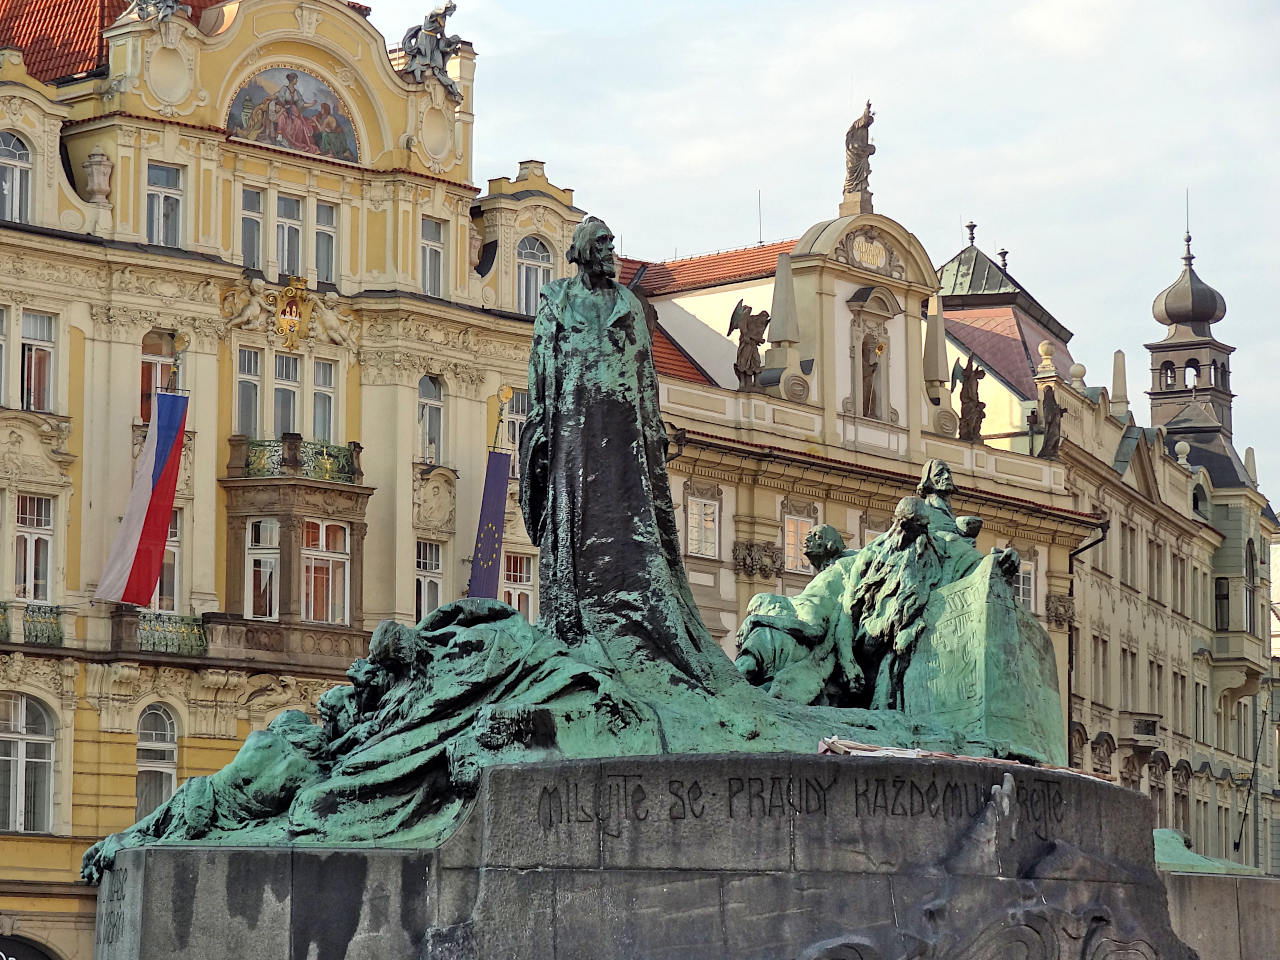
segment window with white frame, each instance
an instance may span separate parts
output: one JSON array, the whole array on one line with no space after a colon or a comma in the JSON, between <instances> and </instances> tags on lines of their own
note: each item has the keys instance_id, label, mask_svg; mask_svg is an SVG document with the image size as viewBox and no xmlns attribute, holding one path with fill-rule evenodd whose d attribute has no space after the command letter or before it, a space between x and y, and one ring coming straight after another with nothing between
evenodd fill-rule
<instances>
[{"instance_id":1,"label":"window with white frame","mask_svg":"<svg viewBox=\"0 0 1280 960\"><path fill-rule=\"evenodd\" d=\"M150 423L156 393L165 389L174 370L175 349L174 335L168 331L152 330L143 336L141 351L140 395L140 417L143 423Z\"/></svg>"},{"instance_id":2,"label":"window with white frame","mask_svg":"<svg viewBox=\"0 0 1280 960\"><path fill-rule=\"evenodd\" d=\"M300 384L301 358L295 355L283 354L276 354L274 358L275 383L274 388L274 431L276 439L281 439L285 433L297 433L298 417L298 392Z\"/></svg>"},{"instance_id":3,"label":"window with white frame","mask_svg":"<svg viewBox=\"0 0 1280 960\"><path fill-rule=\"evenodd\" d=\"M313 440L325 443L332 443L334 428L334 410L335 362L316 359L313 365Z\"/></svg>"},{"instance_id":4,"label":"window with white frame","mask_svg":"<svg viewBox=\"0 0 1280 960\"><path fill-rule=\"evenodd\" d=\"M29 222L30 210L30 187L32 163L30 149L21 138L10 132L0 132L0 220L24 223Z\"/></svg>"},{"instance_id":5,"label":"window with white frame","mask_svg":"<svg viewBox=\"0 0 1280 960\"><path fill-rule=\"evenodd\" d=\"M416 619L419 623L424 616L439 606L442 590L442 544L437 542L418 540L416 544Z\"/></svg>"},{"instance_id":6,"label":"window with white frame","mask_svg":"<svg viewBox=\"0 0 1280 960\"><path fill-rule=\"evenodd\" d=\"M534 559L532 555L507 553L504 557L502 592L502 601L515 609L527 619L531 618L532 607Z\"/></svg>"},{"instance_id":7,"label":"window with white frame","mask_svg":"<svg viewBox=\"0 0 1280 960\"><path fill-rule=\"evenodd\" d=\"M814 525L813 519L792 515L784 515L784 565L787 572L808 574L813 572L812 567L804 553L805 538Z\"/></svg>"},{"instance_id":8,"label":"window with white frame","mask_svg":"<svg viewBox=\"0 0 1280 960\"><path fill-rule=\"evenodd\" d=\"M149 244L172 247L179 247L181 242L182 169L171 165L148 162L147 215L147 240Z\"/></svg>"},{"instance_id":9,"label":"window with white frame","mask_svg":"<svg viewBox=\"0 0 1280 960\"><path fill-rule=\"evenodd\" d=\"M177 729L175 720L169 710L161 704L151 704L145 708L139 718L138 729L135 821L140 820L153 812L172 795L176 787L177 761Z\"/></svg>"},{"instance_id":10,"label":"window with white frame","mask_svg":"<svg viewBox=\"0 0 1280 960\"><path fill-rule=\"evenodd\" d=\"M718 521L719 503L714 500L695 498L688 498L687 552L691 555L716 559L718 555Z\"/></svg>"},{"instance_id":11,"label":"window with white frame","mask_svg":"<svg viewBox=\"0 0 1280 960\"><path fill-rule=\"evenodd\" d=\"M294 277L298 276L301 259L302 215L302 202L301 198L281 194L277 196L276 227L276 258L280 276Z\"/></svg>"},{"instance_id":12,"label":"window with white frame","mask_svg":"<svg viewBox=\"0 0 1280 960\"><path fill-rule=\"evenodd\" d=\"M551 263L552 259L550 250L541 240L533 236L527 236L521 239L517 247L517 279L518 309L521 313L533 315L537 310L541 288L552 279Z\"/></svg>"},{"instance_id":13,"label":"window with white frame","mask_svg":"<svg viewBox=\"0 0 1280 960\"><path fill-rule=\"evenodd\" d=\"M303 544L302 555L303 579L302 618L307 621L340 624L347 624L349 551L347 528L345 524L329 521L305 520L303 524Z\"/></svg>"},{"instance_id":14,"label":"window with white frame","mask_svg":"<svg viewBox=\"0 0 1280 960\"><path fill-rule=\"evenodd\" d=\"M315 262L317 281L323 283L335 283L337 255L336 233L337 221L337 208L333 204L317 202L315 208Z\"/></svg>"},{"instance_id":15,"label":"window with white frame","mask_svg":"<svg viewBox=\"0 0 1280 960\"><path fill-rule=\"evenodd\" d=\"M418 389L418 408L419 454L426 463L440 464L444 455L443 443L444 435L444 398L442 384L438 377L425 375L420 378Z\"/></svg>"},{"instance_id":16,"label":"window with white frame","mask_svg":"<svg viewBox=\"0 0 1280 960\"><path fill-rule=\"evenodd\" d=\"M1035 566L1033 562L1022 561L1014 588L1015 599L1023 605L1028 611L1035 613Z\"/></svg>"},{"instance_id":17,"label":"window with white frame","mask_svg":"<svg viewBox=\"0 0 1280 960\"><path fill-rule=\"evenodd\" d=\"M5 307L0 307L0 406L4 406L9 403L6 389L8 384L7 367L7 360L8 356L7 347L9 327L8 320L8 312Z\"/></svg>"},{"instance_id":18,"label":"window with white frame","mask_svg":"<svg viewBox=\"0 0 1280 960\"><path fill-rule=\"evenodd\" d=\"M237 432L253 440L259 436L261 384L261 369L262 353L257 350L241 347L238 351L237 380Z\"/></svg>"},{"instance_id":19,"label":"window with white frame","mask_svg":"<svg viewBox=\"0 0 1280 960\"><path fill-rule=\"evenodd\" d=\"M49 602L53 536L53 498L28 494L17 494L16 499L15 578L15 594L16 598L45 603Z\"/></svg>"},{"instance_id":20,"label":"window with white frame","mask_svg":"<svg viewBox=\"0 0 1280 960\"><path fill-rule=\"evenodd\" d=\"M53 397L53 367L56 319L50 314L24 310L22 324L21 367L21 398L23 411L51 412Z\"/></svg>"},{"instance_id":21,"label":"window with white frame","mask_svg":"<svg viewBox=\"0 0 1280 960\"><path fill-rule=\"evenodd\" d=\"M244 617L253 619L276 620L279 613L279 569L280 565L279 548L279 523L275 518L249 519L247 526L245 561L245 586Z\"/></svg>"},{"instance_id":22,"label":"window with white frame","mask_svg":"<svg viewBox=\"0 0 1280 960\"><path fill-rule=\"evenodd\" d=\"M48 833L52 828L53 772L55 724L51 711L33 698L16 692L0 691L0 830L17 832Z\"/></svg>"},{"instance_id":23,"label":"window with white frame","mask_svg":"<svg viewBox=\"0 0 1280 960\"><path fill-rule=\"evenodd\" d=\"M508 445L511 453L510 476L516 479L519 475L519 449L520 439L526 424L531 407L530 391L523 389L515 389L507 405L504 418Z\"/></svg>"},{"instance_id":24,"label":"window with white frame","mask_svg":"<svg viewBox=\"0 0 1280 960\"><path fill-rule=\"evenodd\" d=\"M444 223L424 216L421 223L420 258L421 279L423 292L431 296L438 297L443 296L444 260Z\"/></svg>"},{"instance_id":25,"label":"window with white frame","mask_svg":"<svg viewBox=\"0 0 1280 960\"><path fill-rule=\"evenodd\" d=\"M178 608L180 579L181 539L181 511L175 508L171 513L162 560L160 574L150 608L159 612L176 612Z\"/></svg>"},{"instance_id":26,"label":"window with white frame","mask_svg":"<svg viewBox=\"0 0 1280 960\"><path fill-rule=\"evenodd\" d=\"M262 270L263 204L263 191L256 189L242 187L241 220L241 249L243 266L248 269Z\"/></svg>"}]
</instances>

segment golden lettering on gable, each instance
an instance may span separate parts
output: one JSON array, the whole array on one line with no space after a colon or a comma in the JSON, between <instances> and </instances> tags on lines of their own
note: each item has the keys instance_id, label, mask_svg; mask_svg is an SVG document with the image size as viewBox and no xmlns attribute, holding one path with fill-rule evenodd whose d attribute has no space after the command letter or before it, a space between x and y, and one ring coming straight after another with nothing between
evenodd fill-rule
<instances>
[{"instance_id":1,"label":"golden lettering on gable","mask_svg":"<svg viewBox=\"0 0 1280 960\"><path fill-rule=\"evenodd\" d=\"M852 248L854 257L860 264L872 268L885 268L888 259L885 248L880 242L863 237L857 237L853 239Z\"/></svg>"}]
</instances>

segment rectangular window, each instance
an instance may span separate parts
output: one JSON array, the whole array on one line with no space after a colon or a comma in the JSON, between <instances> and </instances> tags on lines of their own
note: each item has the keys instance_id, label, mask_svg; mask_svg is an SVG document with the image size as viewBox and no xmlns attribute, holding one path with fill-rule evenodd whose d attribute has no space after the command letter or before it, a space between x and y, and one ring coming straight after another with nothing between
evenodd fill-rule
<instances>
[{"instance_id":1,"label":"rectangular window","mask_svg":"<svg viewBox=\"0 0 1280 960\"><path fill-rule=\"evenodd\" d=\"M439 221L423 217L421 225L420 260L422 289L424 293L436 297L443 297L444 255L444 224Z\"/></svg>"},{"instance_id":2,"label":"rectangular window","mask_svg":"<svg viewBox=\"0 0 1280 960\"><path fill-rule=\"evenodd\" d=\"M7 371L7 354L8 317L6 309L0 306L0 406L6 406L9 402L6 391L8 382Z\"/></svg>"},{"instance_id":3,"label":"rectangular window","mask_svg":"<svg viewBox=\"0 0 1280 960\"><path fill-rule=\"evenodd\" d=\"M182 170L178 167L155 163L148 163L147 216L147 240L150 244L177 248L181 241L181 230Z\"/></svg>"},{"instance_id":4,"label":"rectangular window","mask_svg":"<svg viewBox=\"0 0 1280 960\"><path fill-rule=\"evenodd\" d=\"M50 601L50 578L53 532L53 498L24 494L16 496L15 597L45 603Z\"/></svg>"},{"instance_id":5,"label":"rectangular window","mask_svg":"<svg viewBox=\"0 0 1280 960\"><path fill-rule=\"evenodd\" d=\"M278 353L275 357L274 417L274 433L276 439L281 439L285 433L297 433L298 386L300 381L301 357Z\"/></svg>"},{"instance_id":6,"label":"rectangular window","mask_svg":"<svg viewBox=\"0 0 1280 960\"><path fill-rule=\"evenodd\" d=\"M1035 613L1035 563L1024 561L1021 565L1015 587L1015 599L1023 605L1028 611Z\"/></svg>"},{"instance_id":7,"label":"rectangular window","mask_svg":"<svg viewBox=\"0 0 1280 960\"><path fill-rule=\"evenodd\" d=\"M52 724L32 699L16 693L0 693L0 830L35 833L51 832L53 737Z\"/></svg>"},{"instance_id":8,"label":"rectangular window","mask_svg":"<svg viewBox=\"0 0 1280 960\"><path fill-rule=\"evenodd\" d=\"M55 333L55 319L52 315L24 310L22 324L21 389L22 410L44 412L52 412L52 396L53 356Z\"/></svg>"},{"instance_id":9,"label":"rectangular window","mask_svg":"<svg viewBox=\"0 0 1280 960\"><path fill-rule=\"evenodd\" d=\"M334 420L334 382L335 364L330 361L322 361L317 360L314 364L313 415L313 440L325 443L332 443Z\"/></svg>"},{"instance_id":10,"label":"rectangular window","mask_svg":"<svg viewBox=\"0 0 1280 960\"><path fill-rule=\"evenodd\" d=\"M162 561L161 571L151 606L153 610L164 612L176 612L178 608L180 564L181 514L178 509L174 509L171 514Z\"/></svg>"},{"instance_id":11,"label":"rectangular window","mask_svg":"<svg viewBox=\"0 0 1280 960\"><path fill-rule=\"evenodd\" d=\"M346 524L316 520L305 520L303 526L302 564L303 570L303 589L302 618L307 621L340 624L347 624L349 549Z\"/></svg>"},{"instance_id":12,"label":"rectangular window","mask_svg":"<svg viewBox=\"0 0 1280 960\"><path fill-rule=\"evenodd\" d=\"M527 619L531 619L533 582L533 563L534 559L531 555L515 554L504 554L504 561L502 595L503 602L516 609Z\"/></svg>"},{"instance_id":13,"label":"rectangular window","mask_svg":"<svg viewBox=\"0 0 1280 960\"><path fill-rule=\"evenodd\" d=\"M244 188L242 194L241 239L243 266L248 269L262 270L262 232L263 194L260 190Z\"/></svg>"},{"instance_id":14,"label":"rectangular window","mask_svg":"<svg viewBox=\"0 0 1280 960\"><path fill-rule=\"evenodd\" d=\"M299 273L302 224L302 202L300 198L283 195L277 196L276 241L277 263L280 277L296 277Z\"/></svg>"},{"instance_id":15,"label":"rectangular window","mask_svg":"<svg viewBox=\"0 0 1280 960\"><path fill-rule=\"evenodd\" d=\"M442 382L436 376L425 375L419 380L418 409L419 456L425 463L438 464L443 463L444 415L444 399Z\"/></svg>"},{"instance_id":16,"label":"rectangular window","mask_svg":"<svg viewBox=\"0 0 1280 960\"><path fill-rule=\"evenodd\" d=\"M317 203L315 213L315 263L318 283L335 283L336 247L336 206L326 203Z\"/></svg>"},{"instance_id":17,"label":"rectangular window","mask_svg":"<svg viewBox=\"0 0 1280 960\"><path fill-rule=\"evenodd\" d=\"M1108 642L1105 638L1094 635L1093 640L1093 685L1092 698L1094 702L1103 705L1109 705L1111 701L1109 689L1108 652Z\"/></svg>"},{"instance_id":18,"label":"rectangular window","mask_svg":"<svg viewBox=\"0 0 1280 960\"><path fill-rule=\"evenodd\" d=\"M252 349L240 348L238 352L237 385L237 432L251 439L256 439L259 434L260 410L261 352Z\"/></svg>"},{"instance_id":19,"label":"rectangular window","mask_svg":"<svg viewBox=\"0 0 1280 960\"><path fill-rule=\"evenodd\" d=\"M274 519L249 520L247 530L244 617L254 619L276 620L279 612L279 522Z\"/></svg>"},{"instance_id":20,"label":"rectangular window","mask_svg":"<svg viewBox=\"0 0 1280 960\"><path fill-rule=\"evenodd\" d=\"M505 418L508 446L512 454L510 469L510 475L513 479L519 476L519 442L531 408L530 393L523 389L515 389L506 409Z\"/></svg>"},{"instance_id":21,"label":"rectangular window","mask_svg":"<svg viewBox=\"0 0 1280 960\"><path fill-rule=\"evenodd\" d=\"M1208 690L1207 685L1196 682L1193 689L1193 713L1194 739L1200 742L1207 742L1207 702Z\"/></svg>"},{"instance_id":22,"label":"rectangular window","mask_svg":"<svg viewBox=\"0 0 1280 960\"><path fill-rule=\"evenodd\" d=\"M430 541L418 540L416 546L416 618L419 623L425 615L439 606L442 590L442 544Z\"/></svg>"},{"instance_id":23,"label":"rectangular window","mask_svg":"<svg viewBox=\"0 0 1280 960\"><path fill-rule=\"evenodd\" d=\"M1215 578L1214 606L1215 612L1215 629L1221 631L1230 630L1230 622L1229 582L1227 578Z\"/></svg>"},{"instance_id":24,"label":"rectangular window","mask_svg":"<svg viewBox=\"0 0 1280 960\"><path fill-rule=\"evenodd\" d=\"M690 498L688 502L688 528L687 533L688 551L690 555L712 558L718 557L718 516L719 504L713 500Z\"/></svg>"},{"instance_id":25,"label":"rectangular window","mask_svg":"<svg viewBox=\"0 0 1280 960\"><path fill-rule=\"evenodd\" d=\"M786 515L783 520L784 530L784 563L786 571L807 574L814 572L804 552L804 542L808 533L813 526L813 521L807 518L790 515Z\"/></svg>"},{"instance_id":26,"label":"rectangular window","mask_svg":"<svg viewBox=\"0 0 1280 960\"><path fill-rule=\"evenodd\" d=\"M6 155L13 158L6 162L0 162L0 220L24 223L29 222L30 175L31 171L29 163L30 154L16 137L7 133L0 136L0 157Z\"/></svg>"}]
</instances>

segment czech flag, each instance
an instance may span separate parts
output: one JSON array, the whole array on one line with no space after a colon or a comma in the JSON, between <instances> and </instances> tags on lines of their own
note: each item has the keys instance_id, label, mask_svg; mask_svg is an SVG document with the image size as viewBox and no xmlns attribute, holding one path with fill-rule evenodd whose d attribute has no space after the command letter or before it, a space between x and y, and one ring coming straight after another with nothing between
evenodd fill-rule
<instances>
[{"instance_id":1,"label":"czech flag","mask_svg":"<svg viewBox=\"0 0 1280 960\"><path fill-rule=\"evenodd\" d=\"M172 511L185 434L188 397L171 393L157 392L151 421L138 462L129 502L94 598L144 606L151 602L161 571Z\"/></svg>"}]
</instances>

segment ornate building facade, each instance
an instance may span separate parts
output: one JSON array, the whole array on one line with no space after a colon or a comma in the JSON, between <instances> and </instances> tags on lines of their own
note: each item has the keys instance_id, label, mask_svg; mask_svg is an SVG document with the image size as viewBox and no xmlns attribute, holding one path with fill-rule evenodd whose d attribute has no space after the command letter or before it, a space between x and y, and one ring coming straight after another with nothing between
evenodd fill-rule
<instances>
[{"instance_id":1,"label":"ornate building facade","mask_svg":"<svg viewBox=\"0 0 1280 960\"><path fill-rule=\"evenodd\" d=\"M1074 558L1070 607L1069 738L1072 764L1149 795L1158 824L1186 832L1199 852L1280 873L1280 826L1277 713L1271 697L1280 676L1271 651L1270 564L1278 531L1276 517L1259 487L1251 448L1238 455L1231 434L1230 347L1218 341L1209 328L1225 315L1225 302L1192 270L1189 236L1182 275L1157 297L1152 311L1167 335L1149 345L1152 427L1141 427L1131 411L1124 354L1116 351L1111 387L1088 386L1084 366L1072 362L1067 346L1072 335L974 243L971 228L969 245L940 269L951 364L957 369L971 360L987 374L980 383L986 442L1025 452L1043 452L1056 416L1061 438L1055 457L1067 470L1067 486L1077 506L1106 520L1106 536Z\"/></svg>"}]
</instances>

